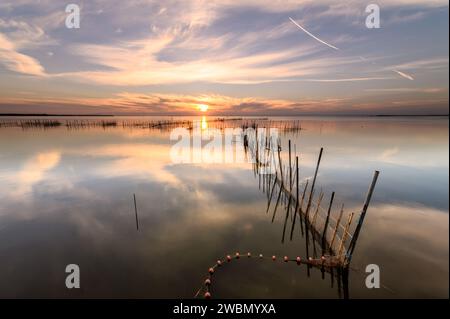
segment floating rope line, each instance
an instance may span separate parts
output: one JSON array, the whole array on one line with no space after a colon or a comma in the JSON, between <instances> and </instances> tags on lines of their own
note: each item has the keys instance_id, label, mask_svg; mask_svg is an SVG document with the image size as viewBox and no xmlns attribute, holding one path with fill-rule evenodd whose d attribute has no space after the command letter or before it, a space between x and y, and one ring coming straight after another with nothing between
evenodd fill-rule
<instances>
[{"instance_id":1,"label":"floating rope line","mask_svg":"<svg viewBox=\"0 0 450 319\"><path fill-rule=\"evenodd\" d=\"M254 255L249 252L243 257L239 252L236 252L234 256L228 255L223 259L218 259L214 265L209 268L207 272L208 276L205 280L202 287L198 290L194 296L194 298L198 298L202 291L204 291L203 297L206 299L212 298L211 290L212 282L212 278L218 268L222 267L227 264L231 262L233 259L237 260L241 258L253 259L264 260L272 260L274 263L280 260L286 263L290 262L294 262L299 266L303 264L309 267L316 267L321 268L330 267L334 267L338 264L338 260L333 256L328 256L326 255L319 258L314 258L310 257L304 259L298 256L294 259L290 259L287 255L280 259L275 255L270 256L272 257L267 257L262 254Z\"/></svg>"}]
</instances>

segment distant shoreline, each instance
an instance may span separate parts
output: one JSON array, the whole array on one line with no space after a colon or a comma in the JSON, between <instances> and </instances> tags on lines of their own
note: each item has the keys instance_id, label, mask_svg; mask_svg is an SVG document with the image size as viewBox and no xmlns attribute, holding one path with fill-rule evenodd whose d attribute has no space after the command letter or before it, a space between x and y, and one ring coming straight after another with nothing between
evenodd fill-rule
<instances>
[{"instance_id":1,"label":"distant shoreline","mask_svg":"<svg viewBox=\"0 0 450 319\"><path fill-rule=\"evenodd\" d=\"M47 113L39 114L40 113L33 114L13 113L0 113L0 116L14 116L19 117L32 116L51 117L75 117L79 116L96 117L113 117L116 115L108 114L45 114Z\"/></svg>"},{"instance_id":2,"label":"distant shoreline","mask_svg":"<svg viewBox=\"0 0 450 319\"><path fill-rule=\"evenodd\" d=\"M174 117L196 116L199 114L185 114L187 115L179 114L111 114L58 114L36 113L25 114L23 113L0 113L0 117L109 117L132 116L153 116L157 117L166 116ZM392 114L394 115L386 114L380 114L370 115L364 114L360 115L356 114L287 114L285 115L263 115L269 117L285 117L289 116L296 117L306 116L329 117L449 117L449 114L425 114L421 115L417 114ZM206 114L202 114L202 115L218 117L227 117L238 116L236 115L228 115ZM262 115L253 115L238 115L241 117L245 117L264 116Z\"/></svg>"},{"instance_id":3,"label":"distant shoreline","mask_svg":"<svg viewBox=\"0 0 450 319\"><path fill-rule=\"evenodd\" d=\"M450 116L448 114L434 115L387 115L381 114L379 115L374 115L372 116L379 117L446 117Z\"/></svg>"}]
</instances>

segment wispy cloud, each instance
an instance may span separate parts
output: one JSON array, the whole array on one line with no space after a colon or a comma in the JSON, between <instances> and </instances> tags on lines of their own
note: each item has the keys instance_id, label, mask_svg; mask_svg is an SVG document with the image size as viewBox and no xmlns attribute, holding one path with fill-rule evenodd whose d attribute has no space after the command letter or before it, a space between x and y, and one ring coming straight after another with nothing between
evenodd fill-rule
<instances>
[{"instance_id":1,"label":"wispy cloud","mask_svg":"<svg viewBox=\"0 0 450 319\"><path fill-rule=\"evenodd\" d=\"M446 103L445 99L440 98L441 91L429 92L428 98L406 97L401 96L389 102L385 102L381 108L377 101L370 98L361 99L353 96L338 98L315 99L311 98L304 98L300 100L276 99L270 99L259 97L247 97L239 98L230 96L214 94L185 95L181 94L164 94L160 93L146 94L131 92L125 92L117 93L114 97L104 98L47 98L25 97L4 99L0 104L0 112L6 108L10 107L32 110L34 106L40 106L44 105L48 108L54 107L60 114L62 110L78 109L85 113L99 113L126 114L135 113L159 115L198 115L198 105L203 104L209 105L208 114L217 116L242 114L247 115L327 114L347 113L374 114L384 114L410 108L414 110L418 107L426 107L428 113L436 113L436 107L440 108Z\"/></svg>"},{"instance_id":2,"label":"wispy cloud","mask_svg":"<svg viewBox=\"0 0 450 319\"><path fill-rule=\"evenodd\" d=\"M10 41L7 37L0 33L0 62L3 66L12 71L24 74L31 75L41 76L45 75L44 69L39 61L30 56L21 53L17 51L14 43Z\"/></svg>"},{"instance_id":3,"label":"wispy cloud","mask_svg":"<svg viewBox=\"0 0 450 319\"><path fill-rule=\"evenodd\" d=\"M445 93L447 90L444 88L406 88L402 87L404 88L379 88L365 89L365 91L370 92L385 92L390 93L388 92L397 93L411 93L415 92L420 93L431 93L429 94L436 93Z\"/></svg>"}]
</instances>

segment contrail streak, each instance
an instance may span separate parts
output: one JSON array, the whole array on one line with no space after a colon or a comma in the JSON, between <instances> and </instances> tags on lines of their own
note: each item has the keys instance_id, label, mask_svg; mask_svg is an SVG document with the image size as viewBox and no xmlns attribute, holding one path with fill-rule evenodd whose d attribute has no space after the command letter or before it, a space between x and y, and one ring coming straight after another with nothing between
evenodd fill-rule
<instances>
[{"instance_id":1,"label":"contrail streak","mask_svg":"<svg viewBox=\"0 0 450 319\"><path fill-rule=\"evenodd\" d=\"M296 22L296 21L289 17L290 21L296 25L299 28L311 37L323 44L324 44L333 49L339 51L340 49L326 42L315 36ZM407 79L413 81L414 79L412 76L398 70L394 69L390 70ZM359 55L359 59L362 61L368 61L367 59ZM371 63L375 65L375 62L371 62Z\"/></svg>"},{"instance_id":2,"label":"contrail streak","mask_svg":"<svg viewBox=\"0 0 450 319\"><path fill-rule=\"evenodd\" d=\"M311 37L320 42L335 50L339 50L340 49L326 42L315 36L311 33L301 26L295 21L290 17L288 18L299 28Z\"/></svg>"},{"instance_id":3,"label":"contrail streak","mask_svg":"<svg viewBox=\"0 0 450 319\"><path fill-rule=\"evenodd\" d=\"M394 72L407 79L411 80L411 81L415 79L411 76L405 73L394 69L395 70L391 70Z\"/></svg>"}]
</instances>

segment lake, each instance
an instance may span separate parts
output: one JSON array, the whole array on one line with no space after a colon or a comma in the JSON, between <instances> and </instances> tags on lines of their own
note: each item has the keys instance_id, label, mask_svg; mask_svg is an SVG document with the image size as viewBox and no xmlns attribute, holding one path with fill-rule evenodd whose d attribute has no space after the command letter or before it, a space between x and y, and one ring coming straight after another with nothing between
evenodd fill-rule
<instances>
[{"instance_id":1,"label":"lake","mask_svg":"<svg viewBox=\"0 0 450 319\"><path fill-rule=\"evenodd\" d=\"M194 121L205 131L219 124L214 117L160 119L175 121L174 125L155 127L108 125L108 121L145 122L145 117L92 118L46 118L45 121L89 121L90 125L68 127L64 125L32 126L0 125L0 298L192 298L203 284L209 267L229 254L276 255L276 260L241 257L220 268L213 276L212 295L218 298L343 298L336 279L318 269L281 261L283 256L307 256L304 239L298 228L292 240L281 241L284 219L280 212L272 223L270 214L266 213L268 196L263 191L250 163L176 163L170 153L177 140L169 138L176 126ZM323 190L327 202L332 191L336 191L334 215L343 202L346 212L360 212L374 171L379 170L380 174L351 264L348 279L348 298L449 298L449 158L448 117L278 117L261 120L270 123L297 123L294 129L279 129L284 152L290 139L299 160L299 177L302 183L313 175L320 147L324 148L316 189ZM367 264L379 265L382 285L381 289L368 289L365 284ZM66 289L67 264L77 264L80 269L81 289ZM239 128L244 120L219 121L221 127ZM3 117L0 122L23 121L28 119ZM136 217L133 193L136 197Z\"/></svg>"}]
</instances>

